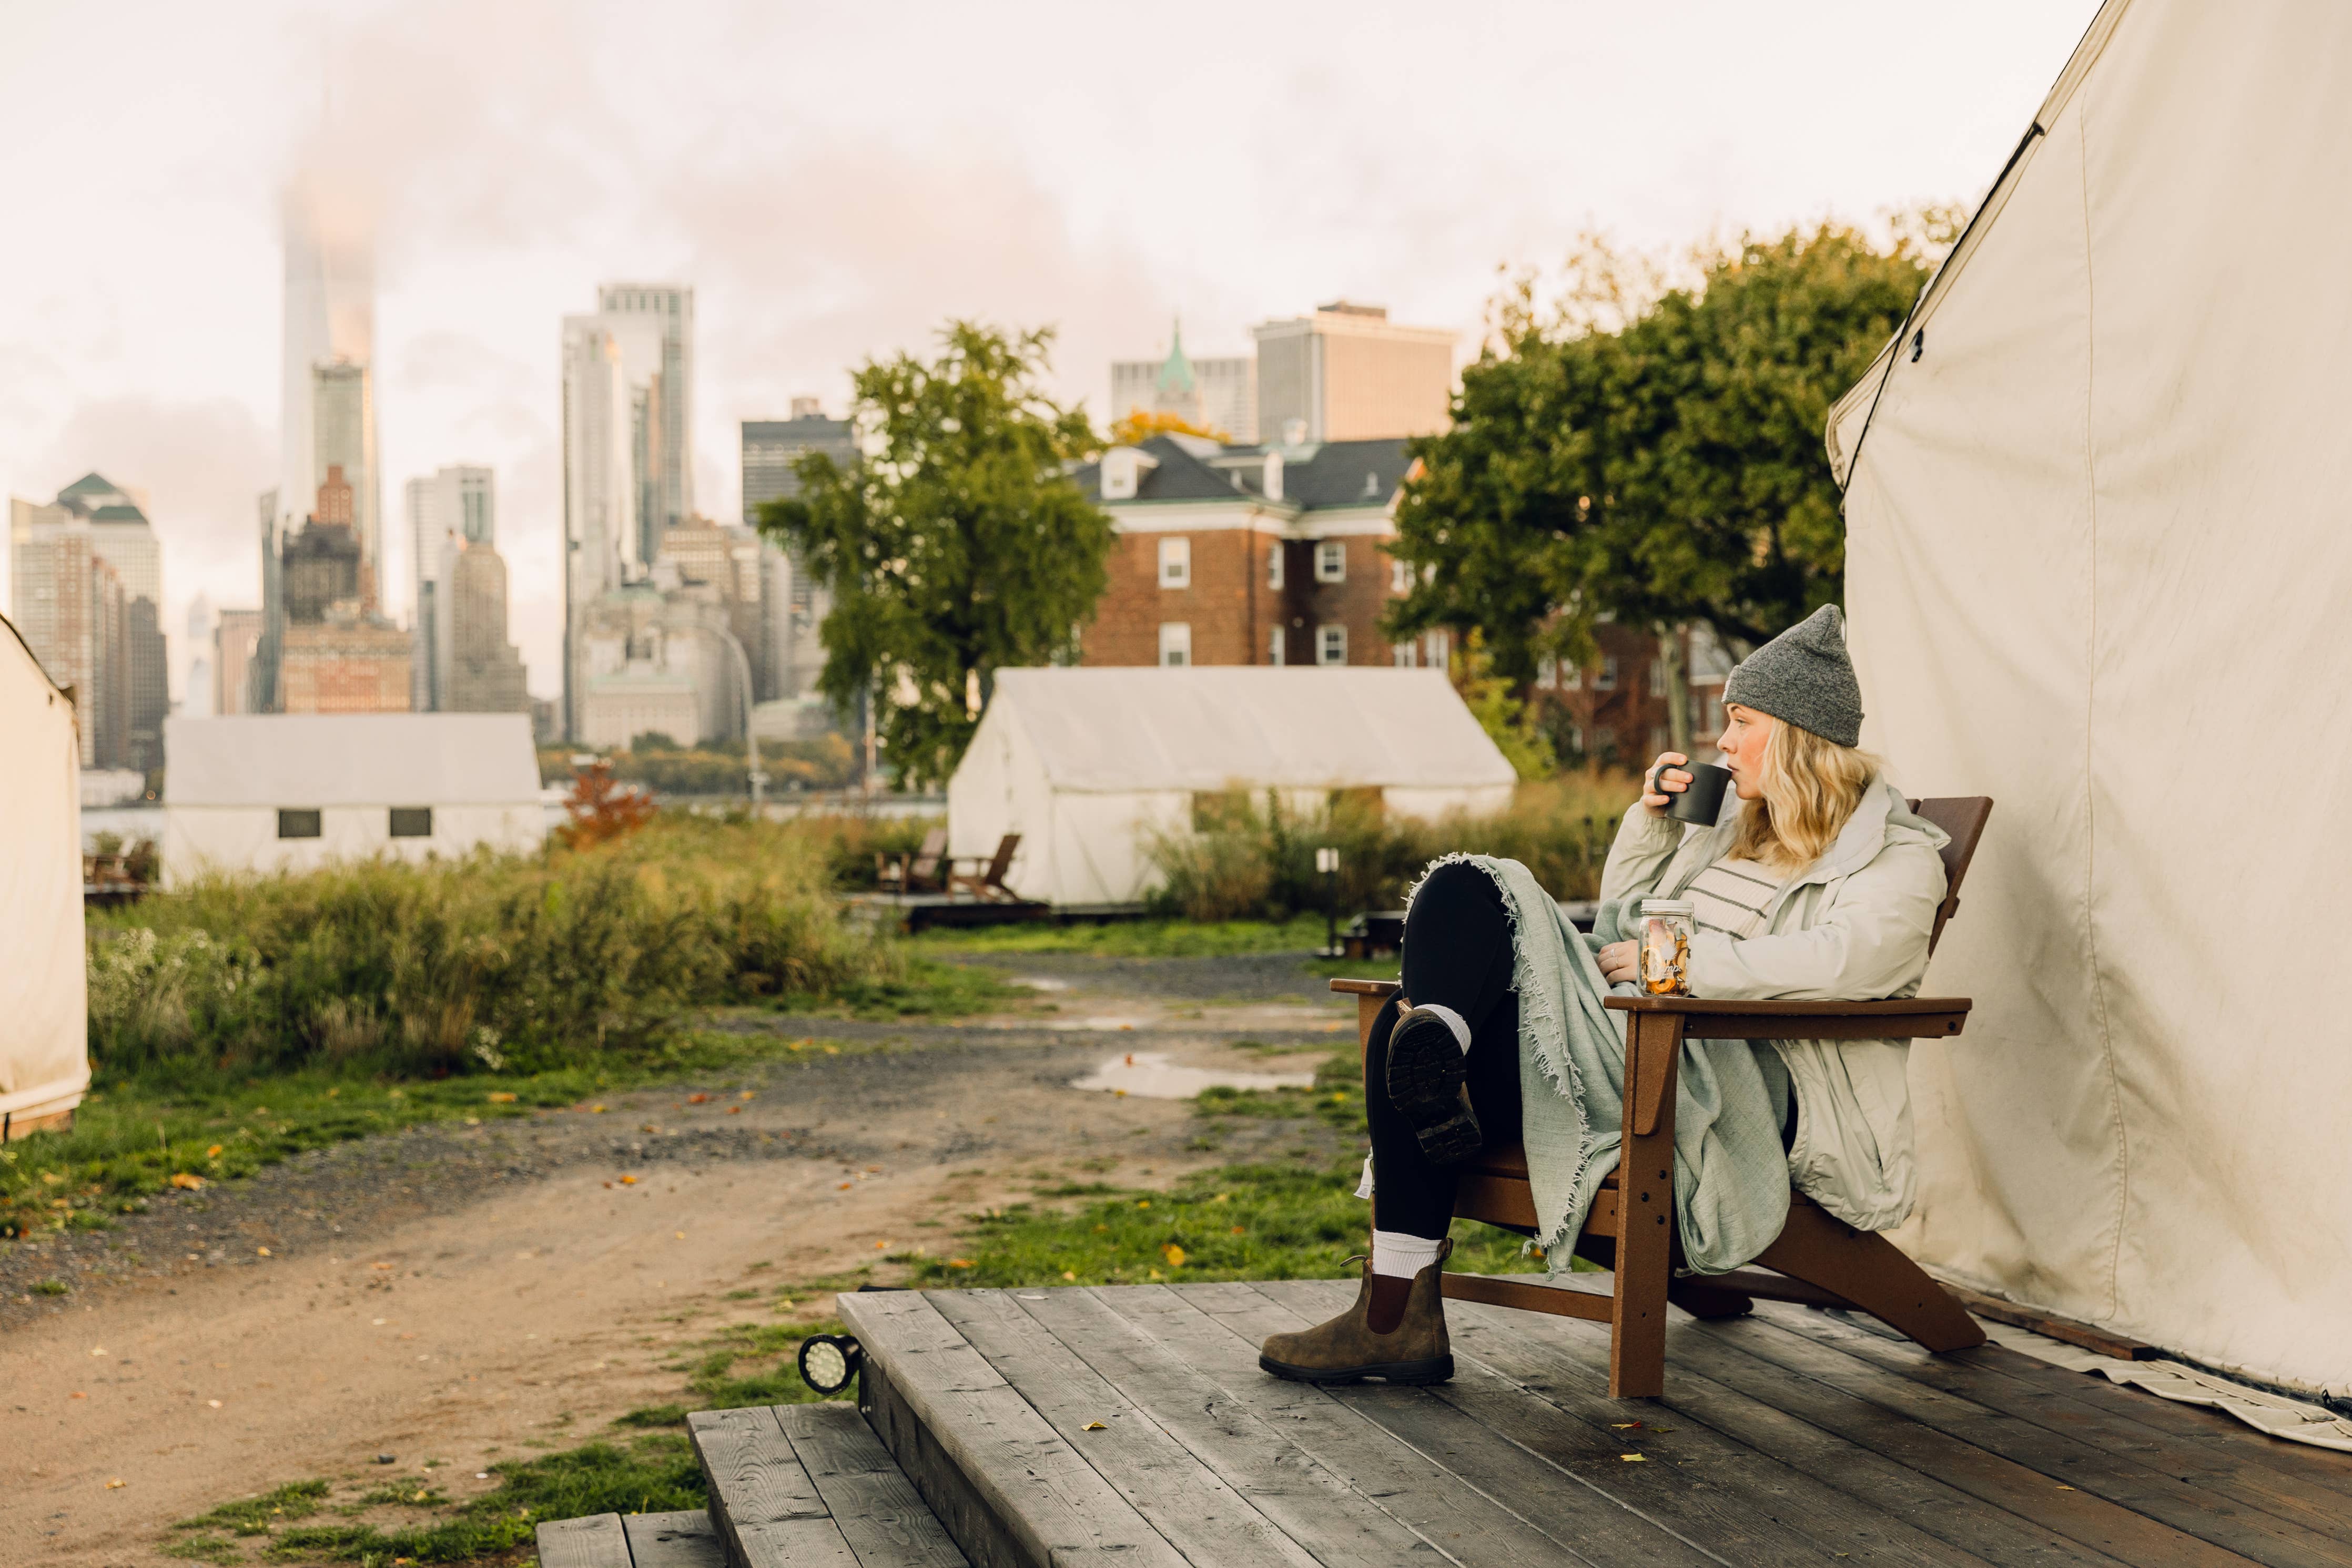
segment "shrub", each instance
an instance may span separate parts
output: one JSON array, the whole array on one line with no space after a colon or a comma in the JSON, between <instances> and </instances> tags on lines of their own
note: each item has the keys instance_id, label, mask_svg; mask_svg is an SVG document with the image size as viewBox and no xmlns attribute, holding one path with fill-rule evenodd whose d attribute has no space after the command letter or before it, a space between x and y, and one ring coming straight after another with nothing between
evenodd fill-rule
<instances>
[{"instance_id":1,"label":"shrub","mask_svg":"<svg viewBox=\"0 0 2352 1568\"><path fill-rule=\"evenodd\" d=\"M1636 779L1613 773L1572 774L1518 786L1509 808L1488 816L1451 815L1437 821L1387 817L1374 798L1357 792L1338 793L1319 810L1300 813L1271 791L1261 800L1233 794L1198 799L1192 832L1156 834L1146 851L1162 880L1156 900L1165 909L1200 920L1283 917L1322 909L1328 890L1314 867L1317 848L1337 847L1340 857L1336 894L1341 912L1395 907L1431 861L1455 851L1521 860L1557 899L1591 898L1620 815L1639 792Z\"/></svg>"},{"instance_id":2,"label":"shrub","mask_svg":"<svg viewBox=\"0 0 2352 1568\"><path fill-rule=\"evenodd\" d=\"M444 1073L478 1066L531 1071L649 1043L688 1005L842 991L902 980L906 962L898 946L845 925L831 894L833 841L803 825L669 813L611 844L519 856L488 853L415 865L379 859L297 875L219 877L90 920L89 1023L93 1053L119 1072L186 1062L250 1070L344 1063L406 1073Z\"/></svg>"}]
</instances>

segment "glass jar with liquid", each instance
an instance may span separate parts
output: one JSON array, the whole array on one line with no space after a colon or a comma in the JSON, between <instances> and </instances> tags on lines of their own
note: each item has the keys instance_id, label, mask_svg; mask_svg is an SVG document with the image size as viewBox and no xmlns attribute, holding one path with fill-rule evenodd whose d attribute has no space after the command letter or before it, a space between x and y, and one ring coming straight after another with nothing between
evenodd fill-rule
<instances>
[{"instance_id":1,"label":"glass jar with liquid","mask_svg":"<svg viewBox=\"0 0 2352 1568\"><path fill-rule=\"evenodd\" d=\"M1651 900L1642 903L1640 920L1639 981L1643 994L1659 997L1682 997L1690 995L1687 975L1694 906L1688 900Z\"/></svg>"}]
</instances>

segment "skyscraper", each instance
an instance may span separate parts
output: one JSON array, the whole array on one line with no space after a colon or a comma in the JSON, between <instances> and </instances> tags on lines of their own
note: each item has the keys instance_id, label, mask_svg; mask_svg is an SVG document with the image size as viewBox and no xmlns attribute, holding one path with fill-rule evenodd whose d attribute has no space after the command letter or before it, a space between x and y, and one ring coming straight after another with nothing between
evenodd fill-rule
<instances>
[{"instance_id":1,"label":"skyscraper","mask_svg":"<svg viewBox=\"0 0 2352 1568\"><path fill-rule=\"evenodd\" d=\"M1137 412L1172 413L1197 427L1223 434L1227 441L1246 444L1257 440L1256 361L1251 354L1192 360L1182 349L1180 324L1172 329L1170 353L1162 360L1113 361L1110 416L1115 422Z\"/></svg>"},{"instance_id":2,"label":"skyscraper","mask_svg":"<svg viewBox=\"0 0 2352 1568\"><path fill-rule=\"evenodd\" d=\"M330 465L303 528L286 541L279 578L284 622L278 653L278 707L284 713L381 713L410 711L413 638L379 613L375 582L357 534L354 491L338 465Z\"/></svg>"},{"instance_id":3,"label":"skyscraper","mask_svg":"<svg viewBox=\"0 0 2352 1568\"><path fill-rule=\"evenodd\" d=\"M265 625L257 674L263 712L283 708L277 676L287 616L271 566L281 559L288 538L301 527L330 466L340 466L353 492L352 527L363 573L381 589L383 562L376 411L373 393L373 308L372 227L355 193L313 175L289 187L284 202L285 311L282 350L281 461L278 486L266 497L262 516Z\"/></svg>"},{"instance_id":4,"label":"skyscraper","mask_svg":"<svg viewBox=\"0 0 2352 1568\"><path fill-rule=\"evenodd\" d=\"M492 471L484 465L446 465L429 476L410 479L404 487L404 507L409 540L412 622L417 652L413 676L412 702L417 712L444 710L451 655L450 630L444 609L449 600L445 567L452 542L495 545L495 485Z\"/></svg>"},{"instance_id":5,"label":"skyscraper","mask_svg":"<svg viewBox=\"0 0 2352 1568\"><path fill-rule=\"evenodd\" d=\"M460 535L450 538L440 580L446 593L449 651L442 686L446 712L529 712L530 706L524 667L516 648L508 639L508 572L503 559L487 537L471 540Z\"/></svg>"},{"instance_id":6,"label":"skyscraper","mask_svg":"<svg viewBox=\"0 0 2352 1568\"><path fill-rule=\"evenodd\" d=\"M169 711L169 656L161 616L163 597L161 548L149 519L135 497L93 471L58 493L56 504L89 522L91 545L119 574L123 599L125 748L120 765L142 772L163 767L163 722Z\"/></svg>"},{"instance_id":7,"label":"skyscraper","mask_svg":"<svg viewBox=\"0 0 2352 1568\"><path fill-rule=\"evenodd\" d=\"M1310 317L1265 322L1253 329L1257 344L1257 420L1265 440L1288 444L1397 438L1441 432L1449 424L1455 334L1446 329L1399 326L1389 321L1386 308L1342 301L1318 307Z\"/></svg>"},{"instance_id":8,"label":"skyscraper","mask_svg":"<svg viewBox=\"0 0 2352 1568\"><path fill-rule=\"evenodd\" d=\"M124 592L121 577L100 549L89 519L59 504L44 505L11 498L11 613L16 627L51 680L74 695L83 768L113 768L130 766L131 702Z\"/></svg>"},{"instance_id":9,"label":"skyscraper","mask_svg":"<svg viewBox=\"0 0 2352 1568\"><path fill-rule=\"evenodd\" d=\"M824 658L816 632L829 606L798 559L763 541L761 645L755 655L761 671L758 695L762 700L800 695L813 687ZM843 468L855 465L859 455L852 421L825 419L815 398L794 398L788 421L745 421L740 424L743 521L755 526L761 507L772 500L797 497L802 486L793 465L804 455L821 452Z\"/></svg>"},{"instance_id":10,"label":"skyscraper","mask_svg":"<svg viewBox=\"0 0 2352 1568\"><path fill-rule=\"evenodd\" d=\"M676 285L614 284L600 287L597 313L562 319L565 560L564 722L567 735L580 732L579 693L584 677L583 630L595 600L642 580L659 552L661 532L684 522L692 511L691 396L693 290Z\"/></svg>"}]
</instances>

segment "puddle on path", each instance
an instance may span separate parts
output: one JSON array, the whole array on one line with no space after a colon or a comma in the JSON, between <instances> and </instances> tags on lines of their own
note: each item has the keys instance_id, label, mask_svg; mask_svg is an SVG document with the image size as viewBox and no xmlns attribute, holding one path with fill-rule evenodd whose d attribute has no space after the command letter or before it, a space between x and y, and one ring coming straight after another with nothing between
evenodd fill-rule
<instances>
[{"instance_id":1,"label":"puddle on path","mask_svg":"<svg viewBox=\"0 0 2352 1568\"><path fill-rule=\"evenodd\" d=\"M1314 1087L1313 1071L1286 1073L1224 1071L1175 1065L1165 1052L1134 1052L1108 1061L1093 1072L1072 1082L1071 1088L1115 1091L1143 1097L1168 1099L1192 1099L1212 1086L1250 1091Z\"/></svg>"}]
</instances>

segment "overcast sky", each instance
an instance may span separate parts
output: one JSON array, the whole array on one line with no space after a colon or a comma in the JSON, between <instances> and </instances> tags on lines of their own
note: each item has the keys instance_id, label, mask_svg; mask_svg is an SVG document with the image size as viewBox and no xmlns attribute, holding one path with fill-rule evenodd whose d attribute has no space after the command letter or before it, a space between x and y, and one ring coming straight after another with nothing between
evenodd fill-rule
<instances>
[{"instance_id":1,"label":"overcast sky","mask_svg":"<svg viewBox=\"0 0 2352 1568\"><path fill-rule=\"evenodd\" d=\"M458 460L494 465L517 636L540 695L560 684L560 316L590 308L600 279L680 280L697 288L696 485L701 511L738 520L737 421L782 416L795 393L844 412L848 369L865 357L924 347L946 317L1059 326L1058 389L1105 418L1109 360L1163 352L1173 315L1195 354L1243 350L1250 323L1339 297L1387 304L1397 319L1457 328L1469 354L1499 267L1554 264L1588 228L1642 248L1981 194L2095 10L2095 0L1814 0L1652 5L1201 4L1157 13L1080 4L576 4L576 0L82 5L0 0L0 487L42 501L89 467L147 493L163 541L176 683L188 600L258 603L254 495L276 482L281 298L278 198L299 168L349 183L378 213L377 386L388 521L405 478Z\"/></svg>"}]
</instances>

